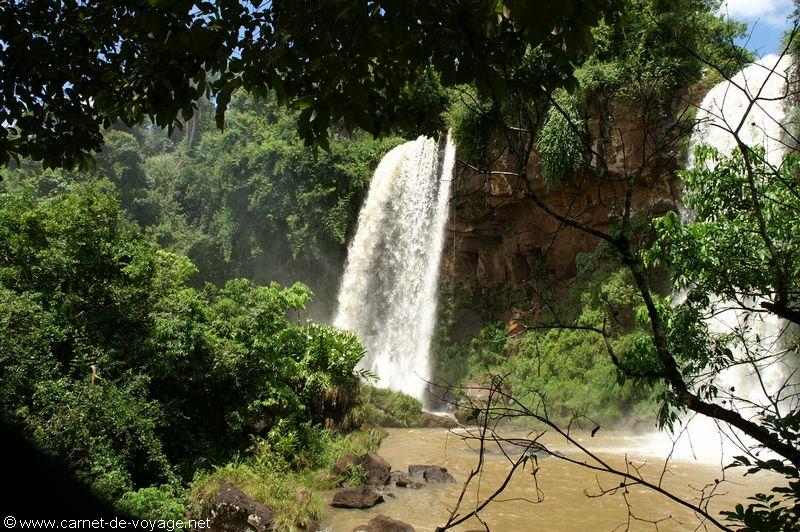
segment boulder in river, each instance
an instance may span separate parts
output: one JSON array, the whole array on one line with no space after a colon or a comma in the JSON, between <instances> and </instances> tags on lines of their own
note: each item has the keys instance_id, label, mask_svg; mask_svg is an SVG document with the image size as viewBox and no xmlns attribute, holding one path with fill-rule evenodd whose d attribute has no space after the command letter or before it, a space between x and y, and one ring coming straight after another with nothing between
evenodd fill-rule
<instances>
[{"instance_id":1,"label":"boulder in river","mask_svg":"<svg viewBox=\"0 0 800 532\"><path fill-rule=\"evenodd\" d=\"M404 522L382 515L378 515L367 523L367 524L359 526L353 529L353 532L414 532L415 530L412 526Z\"/></svg>"},{"instance_id":2,"label":"boulder in river","mask_svg":"<svg viewBox=\"0 0 800 532\"><path fill-rule=\"evenodd\" d=\"M423 428L443 428L450 429L459 427L458 421L454 417L447 415L434 414L429 412L424 412L420 426Z\"/></svg>"},{"instance_id":3,"label":"boulder in river","mask_svg":"<svg viewBox=\"0 0 800 532\"><path fill-rule=\"evenodd\" d=\"M441 470L446 472L448 469L435 465L431 465L413 464L408 466L408 471L409 475L414 476L424 476L424 473L429 470Z\"/></svg>"},{"instance_id":4,"label":"boulder in river","mask_svg":"<svg viewBox=\"0 0 800 532\"><path fill-rule=\"evenodd\" d=\"M383 485L388 483L391 466L383 458L376 454L371 453L360 456L352 454L345 454L332 466L331 473L336 477L342 477L348 475L352 468L359 466L364 470L365 474L364 484L369 485Z\"/></svg>"},{"instance_id":5,"label":"boulder in river","mask_svg":"<svg viewBox=\"0 0 800 532\"><path fill-rule=\"evenodd\" d=\"M423 483L416 482L406 475L395 480L395 485L399 488L419 489L423 487Z\"/></svg>"},{"instance_id":6,"label":"boulder in river","mask_svg":"<svg viewBox=\"0 0 800 532\"><path fill-rule=\"evenodd\" d=\"M363 509L370 508L380 503L384 502L384 498L382 494L378 492L375 488L367 486L345 488L335 493L331 505L338 508L359 509Z\"/></svg>"},{"instance_id":7,"label":"boulder in river","mask_svg":"<svg viewBox=\"0 0 800 532\"><path fill-rule=\"evenodd\" d=\"M222 482L217 490L212 496L206 508L206 514L209 519L210 529L224 531L251 530L255 532L263 532L273 530L275 518L275 512L268 507L247 497L241 490L226 482Z\"/></svg>"},{"instance_id":8,"label":"boulder in river","mask_svg":"<svg viewBox=\"0 0 800 532\"><path fill-rule=\"evenodd\" d=\"M389 475L391 467L387 461L378 455L373 453L368 453L360 458L359 464L362 466L366 473L366 484L371 485L383 485L387 483L389 479Z\"/></svg>"},{"instance_id":9,"label":"boulder in river","mask_svg":"<svg viewBox=\"0 0 800 532\"><path fill-rule=\"evenodd\" d=\"M443 468L439 468L437 469L430 469L425 471L423 475L424 479L429 483L456 483L455 478Z\"/></svg>"},{"instance_id":10,"label":"boulder in river","mask_svg":"<svg viewBox=\"0 0 800 532\"><path fill-rule=\"evenodd\" d=\"M356 454L348 453L341 456L337 462L331 467L331 473L336 476L340 476L348 474L349 470L359 462L359 458Z\"/></svg>"},{"instance_id":11,"label":"boulder in river","mask_svg":"<svg viewBox=\"0 0 800 532\"><path fill-rule=\"evenodd\" d=\"M455 483L456 481L454 477L448 473L446 468L434 465L425 465L416 464L407 466L410 476L422 476L429 483Z\"/></svg>"}]
</instances>

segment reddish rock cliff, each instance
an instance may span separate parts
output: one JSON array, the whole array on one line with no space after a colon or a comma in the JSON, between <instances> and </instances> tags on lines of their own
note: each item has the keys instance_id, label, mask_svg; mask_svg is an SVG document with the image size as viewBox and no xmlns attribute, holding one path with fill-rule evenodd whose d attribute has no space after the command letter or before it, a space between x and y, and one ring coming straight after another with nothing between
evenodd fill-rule
<instances>
[{"instance_id":1,"label":"reddish rock cliff","mask_svg":"<svg viewBox=\"0 0 800 532\"><path fill-rule=\"evenodd\" d=\"M550 289L563 288L576 273L575 259L577 254L593 250L599 242L597 238L583 231L566 226L537 206L528 195L524 183L514 174L514 160L500 143L492 143L488 150L488 160L494 161L489 167L493 175L480 174L462 163L457 169L452 210L447 232L447 244L443 260L442 281L461 284L486 306L494 309L495 318L507 321L515 320L521 309L506 300L511 295L537 289L537 283L547 282ZM635 215L651 217L661 215L675 207L680 197L680 185L675 173L683 164L687 131L681 131L675 117L692 102L696 103L702 95L696 89L679 98L662 119L647 122L640 110L620 105L613 106L611 126L604 140L595 140L593 146L595 153L588 169L559 186L546 187L535 154L526 169L534 191L554 211L597 229L607 230L622 211L625 199L623 183L633 175L636 183L632 200ZM600 139L600 114L598 106L587 124L592 139ZM683 144L674 141L677 136L684 137Z\"/></svg>"}]
</instances>

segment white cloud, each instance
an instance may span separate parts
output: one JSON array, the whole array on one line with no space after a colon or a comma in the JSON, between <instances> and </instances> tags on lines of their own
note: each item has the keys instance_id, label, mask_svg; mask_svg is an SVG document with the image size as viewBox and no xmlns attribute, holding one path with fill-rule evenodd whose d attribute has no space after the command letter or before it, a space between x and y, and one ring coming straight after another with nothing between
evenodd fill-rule
<instances>
[{"instance_id":1,"label":"white cloud","mask_svg":"<svg viewBox=\"0 0 800 532\"><path fill-rule=\"evenodd\" d=\"M749 22L753 22L757 20L762 24L783 28L787 25L787 17L792 13L793 7L792 0L726 0L721 8L721 12L733 18Z\"/></svg>"}]
</instances>

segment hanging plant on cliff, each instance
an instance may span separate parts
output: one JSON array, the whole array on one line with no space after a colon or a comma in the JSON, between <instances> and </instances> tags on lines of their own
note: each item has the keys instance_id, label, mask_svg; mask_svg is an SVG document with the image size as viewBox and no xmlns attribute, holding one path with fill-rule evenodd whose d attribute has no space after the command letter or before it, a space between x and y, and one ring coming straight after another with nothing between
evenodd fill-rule
<instances>
[{"instance_id":1,"label":"hanging plant on cliff","mask_svg":"<svg viewBox=\"0 0 800 532\"><path fill-rule=\"evenodd\" d=\"M547 113L537 140L537 150L540 156L540 164L544 180L549 185L556 184L572 176L586 164L584 140L587 134L574 97L563 91L554 94L553 103Z\"/></svg>"}]
</instances>

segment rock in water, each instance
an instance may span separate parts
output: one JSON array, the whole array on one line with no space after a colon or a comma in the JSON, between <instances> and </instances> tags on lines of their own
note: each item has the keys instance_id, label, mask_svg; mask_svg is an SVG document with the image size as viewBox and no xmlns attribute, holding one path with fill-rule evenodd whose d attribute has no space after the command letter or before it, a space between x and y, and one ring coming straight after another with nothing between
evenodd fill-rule
<instances>
[{"instance_id":1,"label":"rock in water","mask_svg":"<svg viewBox=\"0 0 800 532\"><path fill-rule=\"evenodd\" d=\"M413 464L408 466L408 471L409 475L414 476L423 476L426 471L431 470L440 470L446 472L448 469L435 465L429 465Z\"/></svg>"},{"instance_id":2,"label":"rock in water","mask_svg":"<svg viewBox=\"0 0 800 532\"><path fill-rule=\"evenodd\" d=\"M361 457L359 464L364 468L367 475L366 484L371 485L385 485L388 481L391 467L387 461L378 455L373 453L369 453Z\"/></svg>"},{"instance_id":3,"label":"rock in water","mask_svg":"<svg viewBox=\"0 0 800 532\"><path fill-rule=\"evenodd\" d=\"M385 501L383 495L373 488L368 486L361 486L363 487L346 488L335 493L331 505L338 508L361 509L370 508Z\"/></svg>"},{"instance_id":4,"label":"rock in water","mask_svg":"<svg viewBox=\"0 0 800 532\"><path fill-rule=\"evenodd\" d=\"M205 512L210 521L210 530L235 531L245 530L259 532L272 531L275 519L275 512L270 508L247 497L242 491L230 484L223 482L211 498Z\"/></svg>"},{"instance_id":5,"label":"rock in water","mask_svg":"<svg viewBox=\"0 0 800 532\"><path fill-rule=\"evenodd\" d=\"M391 471L389 477L389 483L395 482L399 479L408 477L408 474L402 471Z\"/></svg>"},{"instance_id":6,"label":"rock in water","mask_svg":"<svg viewBox=\"0 0 800 532\"><path fill-rule=\"evenodd\" d=\"M395 484L397 487L402 488L419 489L423 487L423 484L418 482L412 481L409 476L404 476L396 479Z\"/></svg>"},{"instance_id":7,"label":"rock in water","mask_svg":"<svg viewBox=\"0 0 800 532\"><path fill-rule=\"evenodd\" d=\"M456 479L443 468L437 469L430 469L425 471L423 475L424 479L429 483L456 483Z\"/></svg>"},{"instance_id":8,"label":"rock in water","mask_svg":"<svg viewBox=\"0 0 800 532\"><path fill-rule=\"evenodd\" d=\"M353 467L360 466L364 471L366 475L364 480L364 484L378 486L387 484L390 479L390 473L391 467L388 462L377 454L369 453L359 457L353 454L345 454L332 466L331 473L336 477L342 477L348 475Z\"/></svg>"},{"instance_id":9,"label":"rock in water","mask_svg":"<svg viewBox=\"0 0 800 532\"><path fill-rule=\"evenodd\" d=\"M455 483L456 481L454 477L448 473L446 468L434 465L426 465L415 464L407 466L410 476L422 476L429 483Z\"/></svg>"},{"instance_id":10,"label":"rock in water","mask_svg":"<svg viewBox=\"0 0 800 532\"><path fill-rule=\"evenodd\" d=\"M399 471L394 471L390 473L389 483L394 483L396 487L401 488L419 489L423 487L423 484L412 480L409 475L403 472Z\"/></svg>"},{"instance_id":11,"label":"rock in water","mask_svg":"<svg viewBox=\"0 0 800 532\"><path fill-rule=\"evenodd\" d=\"M446 415L441 415L425 412L420 425L423 428L444 428L449 429L458 427L458 421L453 417Z\"/></svg>"},{"instance_id":12,"label":"rock in water","mask_svg":"<svg viewBox=\"0 0 800 532\"><path fill-rule=\"evenodd\" d=\"M359 462L359 458L356 454L348 453L340 457L338 461L331 467L331 473L336 476L341 476L349 474L349 470Z\"/></svg>"},{"instance_id":13,"label":"rock in water","mask_svg":"<svg viewBox=\"0 0 800 532\"><path fill-rule=\"evenodd\" d=\"M367 523L367 524L359 526L353 529L353 532L413 532L416 530L412 526L404 522L382 515L378 515Z\"/></svg>"}]
</instances>

